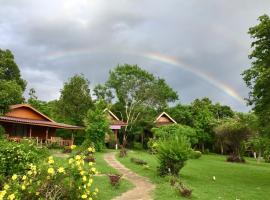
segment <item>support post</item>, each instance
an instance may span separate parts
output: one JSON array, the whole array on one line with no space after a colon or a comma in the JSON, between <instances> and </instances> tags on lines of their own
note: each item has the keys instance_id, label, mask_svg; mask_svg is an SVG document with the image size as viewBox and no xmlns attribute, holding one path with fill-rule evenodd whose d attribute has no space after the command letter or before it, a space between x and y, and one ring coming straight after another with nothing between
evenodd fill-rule
<instances>
[{"instance_id":1,"label":"support post","mask_svg":"<svg viewBox=\"0 0 270 200\"><path fill-rule=\"evenodd\" d=\"M46 131L46 145L47 143L48 137L48 133L49 129L47 126Z\"/></svg>"},{"instance_id":2,"label":"support post","mask_svg":"<svg viewBox=\"0 0 270 200\"><path fill-rule=\"evenodd\" d=\"M72 129L72 144L71 145L75 144L74 143L74 131Z\"/></svg>"},{"instance_id":3,"label":"support post","mask_svg":"<svg viewBox=\"0 0 270 200\"><path fill-rule=\"evenodd\" d=\"M32 138L32 126L30 126L29 135L30 138Z\"/></svg>"}]
</instances>

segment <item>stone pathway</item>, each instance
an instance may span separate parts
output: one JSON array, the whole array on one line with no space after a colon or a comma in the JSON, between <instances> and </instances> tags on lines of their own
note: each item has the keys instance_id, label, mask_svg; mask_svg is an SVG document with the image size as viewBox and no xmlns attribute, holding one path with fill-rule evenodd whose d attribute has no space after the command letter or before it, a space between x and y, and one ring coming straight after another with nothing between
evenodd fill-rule
<instances>
[{"instance_id":1,"label":"stone pathway","mask_svg":"<svg viewBox=\"0 0 270 200\"><path fill-rule=\"evenodd\" d=\"M135 188L132 189L113 199L114 200L152 200L151 194L155 187L148 179L137 174L127 168L118 161L117 161L115 157L115 153L106 153L104 156L104 160L111 166L116 169L117 169L120 174L123 174L123 177L135 185Z\"/></svg>"}]
</instances>

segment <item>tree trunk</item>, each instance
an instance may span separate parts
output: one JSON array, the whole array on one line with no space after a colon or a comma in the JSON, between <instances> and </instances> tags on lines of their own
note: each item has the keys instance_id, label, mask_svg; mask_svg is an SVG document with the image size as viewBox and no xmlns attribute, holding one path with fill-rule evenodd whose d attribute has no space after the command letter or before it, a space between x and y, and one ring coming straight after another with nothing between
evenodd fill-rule
<instances>
[{"instance_id":1,"label":"tree trunk","mask_svg":"<svg viewBox=\"0 0 270 200\"><path fill-rule=\"evenodd\" d=\"M203 154L205 150L204 147L205 149L204 144L204 143L201 144L202 152Z\"/></svg>"},{"instance_id":2,"label":"tree trunk","mask_svg":"<svg viewBox=\"0 0 270 200\"><path fill-rule=\"evenodd\" d=\"M257 160L258 165L260 162L261 157L262 153L260 148L259 150Z\"/></svg>"},{"instance_id":3,"label":"tree trunk","mask_svg":"<svg viewBox=\"0 0 270 200\"><path fill-rule=\"evenodd\" d=\"M224 154L224 150L222 142L220 145L220 149L222 156Z\"/></svg>"}]
</instances>

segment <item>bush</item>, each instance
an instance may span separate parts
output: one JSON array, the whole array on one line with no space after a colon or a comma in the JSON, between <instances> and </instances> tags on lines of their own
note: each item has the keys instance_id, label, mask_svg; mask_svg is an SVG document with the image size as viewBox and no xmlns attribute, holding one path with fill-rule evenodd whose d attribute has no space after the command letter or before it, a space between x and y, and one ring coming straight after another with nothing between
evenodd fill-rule
<instances>
[{"instance_id":1,"label":"bush","mask_svg":"<svg viewBox=\"0 0 270 200\"><path fill-rule=\"evenodd\" d=\"M189 188L182 183L181 183L176 186L176 190L178 191L181 196L186 197L187 197L187 198L191 196L192 192L192 189Z\"/></svg>"},{"instance_id":2,"label":"bush","mask_svg":"<svg viewBox=\"0 0 270 200\"><path fill-rule=\"evenodd\" d=\"M245 163L245 159L243 157L234 155L233 153L231 156L230 154L227 158L227 162L232 162L241 163Z\"/></svg>"},{"instance_id":3,"label":"bush","mask_svg":"<svg viewBox=\"0 0 270 200\"><path fill-rule=\"evenodd\" d=\"M4 184L4 186L0 192L0 198L2 194L2 199L19 199L23 200L36 199L49 199L53 200L55 199L62 200L85 199L96 199L98 189L92 187L93 181L93 176L97 173L93 163L85 164L83 155L76 155L68 160L67 163L63 163L63 166L58 166L56 165L52 156L49 157L47 163L42 165L43 166L30 165L30 169L23 175L18 175L14 174L11 179Z\"/></svg>"},{"instance_id":4,"label":"bush","mask_svg":"<svg viewBox=\"0 0 270 200\"><path fill-rule=\"evenodd\" d=\"M130 161L138 165L147 165L147 162L143 160L135 158L131 158L130 160L132 160Z\"/></svg>"},{"instance_id":5,"label":"bush","mask_svg":"<svg viewBox=\"0 0 270 200\"><path fill-rule=\"evenodd\" d=\"M190 155L190 158L193 159L199 159L202 155L203 154L199 151L192 151Z\"/></svg>"},{"instance_id":6,"label":"bush","mask_svg":"<svg viewBox=\"0 0 270 200\"><path fill-rule=\"evenodd\" d=\"M157 152L157 147L158 143L156 139L150 138L147 144L148 147L151 154L156 154Z\"/></svg>"},{"instance_id":7,"label":"bush","mask_svg":"<svg viewBox=\"0 0 270 200\"><path fill-rule=\"evenodd\" d=\"M20 143L10 142L6 140L2 139L1 141L0 139L0 174L3 177L9 178L12 174L21 174L28 170L30 164L36 164L41 160L48 156L48 151L45 149L41 149L36 146L34 141L27 139L23 140L22 139ZM4 180L0 176L0 185Z\"/></svg>"},{"instance_id":8,"label":"bush","mask_svg":"<svg viewBox=\"0 0 270 200\"><path fill-rule=\"evenodd\" d=\"M187 160L190 155L191 150L189 140L184 136L173 136L175 137L170 137L165 140L159 140L158 144L157 153L157 157L159 161L160 166L159 164L158 171L161 176L163 176L169 174L171 174L178 177L180 169L184 166L185 161Z\"/></svg>"},{"instance_id":9,"label":"bush","mask_svg":"<svg viewBox=\"0 0 270 200\"><path fill-rule=\"evenodd\" d=\"M174 135L181 136L186 136L189 140L192 146L198 143L198 140L196 130L189 126L176 124L174 124L172 125L162 126L158 128L153 128L152 130L156 139L165 139Z\"/></svg>"},{"instance_id":10,"label":"bush","mask_svg":"<svg viewBox=\"0 0 270 200\"><path fill-rule=\"evenodd\" d=\"M108 174L109 179L112 186L118 187L120 184L121 175L117 174Z\"/></svg>"}]
</instances>

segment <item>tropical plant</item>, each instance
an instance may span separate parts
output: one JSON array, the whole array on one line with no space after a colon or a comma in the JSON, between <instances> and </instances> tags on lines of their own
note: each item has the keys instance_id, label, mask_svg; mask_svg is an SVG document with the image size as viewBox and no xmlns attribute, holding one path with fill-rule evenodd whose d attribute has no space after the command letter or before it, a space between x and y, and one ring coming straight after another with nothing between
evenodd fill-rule
<instances>
[{"instance_id":1,"label":"tropical plant","mask_svg":"<svg viewBox=\"0 0 270 200\"><path fill-rule=\"evenodd\" d=\"M178 177L180 169L184 166L186 160L188 160L191 150L190 143L186 136L176 135L171 137L164 139L162 139L158 140L157 153L157 157L159 161L159 164L158 171L161 176L168 175L166 174L171 174Z\"/></svg>"},{"instance_id":2,"label":"tropical plant","mask_svg":"<svg viewBox=\"0 0 270 200\"><path fill-rule=\"evenodd\" d=\"M85 140L83 144L83 146L85 146L94 145L97 151L101 151L104 148L105 144L105 136L106 134L110 134L111 131L109 127L109 121L107 117L107 113L104 110L103 104L101 104L97 102L94 109L89 109L87 113L87 115L84 121L86 127L85 130Z\"/></svg>"},{"instance_id":3,"label":"tropical plant","mask_svg":"<svg viewBox=\"0 0 270 200\"><path fill-rule=\"evenodd\" d=\"M75 155L70 158L62 165L57 165L52 156L49 157L46 163L40 166L30 164L28 169L25 174L20 175L14 174L12 176L3 186L0 192L0 199L6 199L10 200L17 199L23 200L34 199L67 200L80 199L96 199L98 192L98 188L93 188L93 177L97 172L94 163L84 164L84 155ZM93 151L92 147L90 151Z\"/></svg>"}]
</instances>

